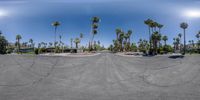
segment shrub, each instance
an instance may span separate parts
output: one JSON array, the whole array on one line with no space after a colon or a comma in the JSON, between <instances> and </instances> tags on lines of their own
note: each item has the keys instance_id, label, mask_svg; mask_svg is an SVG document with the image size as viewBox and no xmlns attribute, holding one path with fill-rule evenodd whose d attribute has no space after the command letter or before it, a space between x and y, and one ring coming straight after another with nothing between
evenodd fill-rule
<instances>
[{"instance_id":1,"label":"shrub","mask_svg":"<svg viewBox=\"0 0 200 100\"><path fill-rule=\"evenodd\" d=\"M40 49L36 48L35 47L34 52L37 56L39 54L39 50Z\"/></svg>"}]
</instances>

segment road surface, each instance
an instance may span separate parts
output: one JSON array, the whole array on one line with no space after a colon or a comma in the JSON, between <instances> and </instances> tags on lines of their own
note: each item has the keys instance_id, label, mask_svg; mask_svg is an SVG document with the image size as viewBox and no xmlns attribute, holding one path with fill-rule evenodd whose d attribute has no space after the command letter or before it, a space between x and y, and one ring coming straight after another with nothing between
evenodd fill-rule
<instances>
[{"instance_id":1,"label":"road surface","mask_svg":"<svg viewBox=\"0 0 200 100\"><path fill-rule=\"evenodd\" d=\"M123 57L108 53L103 53L97 56L89 57L50 57L40 56L0 55L0 100L200 100L200 55L188 56L181 58L173 59L166 56L148 57Z\"/></svg>"}]
</instances>

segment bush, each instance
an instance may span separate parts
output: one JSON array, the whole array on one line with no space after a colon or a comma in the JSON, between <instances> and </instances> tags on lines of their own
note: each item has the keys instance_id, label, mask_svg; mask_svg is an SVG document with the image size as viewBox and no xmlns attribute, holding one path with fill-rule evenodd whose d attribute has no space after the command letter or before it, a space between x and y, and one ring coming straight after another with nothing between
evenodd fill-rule
<instances>
[{"instance_id":1,"label":"bush","mask_svg":"<svg viewBox=\"0 0 200 100\"><path fill-rule=\"evenodd\" d=\"M37 56L39 54L39 50L40 49L36 48L35 47L34 52Z\"/></svg>"},{"instance_id":2,"label":"bush","mask_svg":"<svg viewBox=\"0 0 200 100\"><path fill-rule=\"evenodd\" d=\"M58 47L57 46L54 50L56 51L53 52L57 53L60 53L61 51L62 50Z\"/></svg>"},{"instance_id":3,"label":"bush","mask_svg":"<svg viewBox=\"0 0 200 100\"><path fill-rule=\"evenodd\" d=\"M11 48L7 48L6 53L9 54L13 52L13 49Z\"/></svg>"}]
</instances>

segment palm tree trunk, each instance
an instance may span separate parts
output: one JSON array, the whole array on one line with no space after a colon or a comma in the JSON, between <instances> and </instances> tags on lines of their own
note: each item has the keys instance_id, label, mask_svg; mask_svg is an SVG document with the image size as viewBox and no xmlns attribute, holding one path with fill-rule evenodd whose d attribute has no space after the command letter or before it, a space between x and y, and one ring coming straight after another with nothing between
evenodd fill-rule
<instances>
[{"instance_id":1,"label":"palm tree trunk","mask_svg":"<svg viewBox=\"0 0 200 100\"><path fill-rule=\"evenodd\" d=\"M94 34L93 34L91 42L91 49L93 49L93 46Z\"/></svg>"},{"instance_id":2,"label":"palm tree trunk","mask_svg":"<svg viewBox=\"0 0 200 100\"><path fill-rule=\"evenodd\" d=\"M184 54L185 56L186 48L186 41L185 32L185 28L184 31Z\"/></svg>"},{"instance_id":3,"label":"palm tree trunk","mask_svg":"<svg viewBox=\"0 0 200 100\"><path fill-rule=\"evenodd\" d=\"M150 45L149 50L149 55L151 51L150 52L151 48L151 29L149 25L149 47Z\"/></svg>"},{"instance_id":4,"label":"palm tree trunk","mask_svg":"<svg viewBox=\"0 0 200 100\"><path fill-rule=\"evenodd\" d=\"M55 32L54 41L55 39L54 43L54 47L56 47L56 38L57 26L55 26Z\"/></svg>"},{"instance_id":5,"label":"palm tree trunk","mask_svg":"<svg viewBox=\"0 0 200 100\"><path fill-rule=\"evenodd\" d=\"M18 38L18 52L20 52L20 40Z\"/></svg>"},{"instance_id":6,"label":"palm tree trunk","mask_svg":"<svg viewBox=\"0 0 200 100\"><path fill-rule=\"evenodd\" d=\"M199 50L199 45L200 39L198 37L197 47Z\"/></svg>"},{"instance_id":7,"label":"palm tree trunk","mask_svg":"<svg viewBox=\"0 0 200 100\"><path fill-rule=\"evenodd\" d=\"M76 47L78 50L78 43L76 43Z\"/></svg>"}]
</instances>

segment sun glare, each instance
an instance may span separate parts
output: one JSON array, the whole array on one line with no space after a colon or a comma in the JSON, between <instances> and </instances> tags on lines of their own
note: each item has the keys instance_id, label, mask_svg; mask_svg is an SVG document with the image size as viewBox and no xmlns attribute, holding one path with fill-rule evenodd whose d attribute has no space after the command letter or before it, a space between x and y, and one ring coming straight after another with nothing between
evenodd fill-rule
<instances>
[{"instance_id":1,"label":"sun glare","mask_svg":"<svg viewBox=\"0 0 200 100\"><path fill-rule=\"evenodd\" d=\"M189 11L185 11L185 16L193 18L200 18L200 10L187 10Z\"/></svg>"},{"instance_id":2,"label":"sun glare","mask_svg":"<svg viewBox=\"0 0 200 100\"><path fill-rule=\"evenodd\" d=\"M3 10L0 10L0 17L5 16L8 14Z\"/></svg>"}]
</instances>

